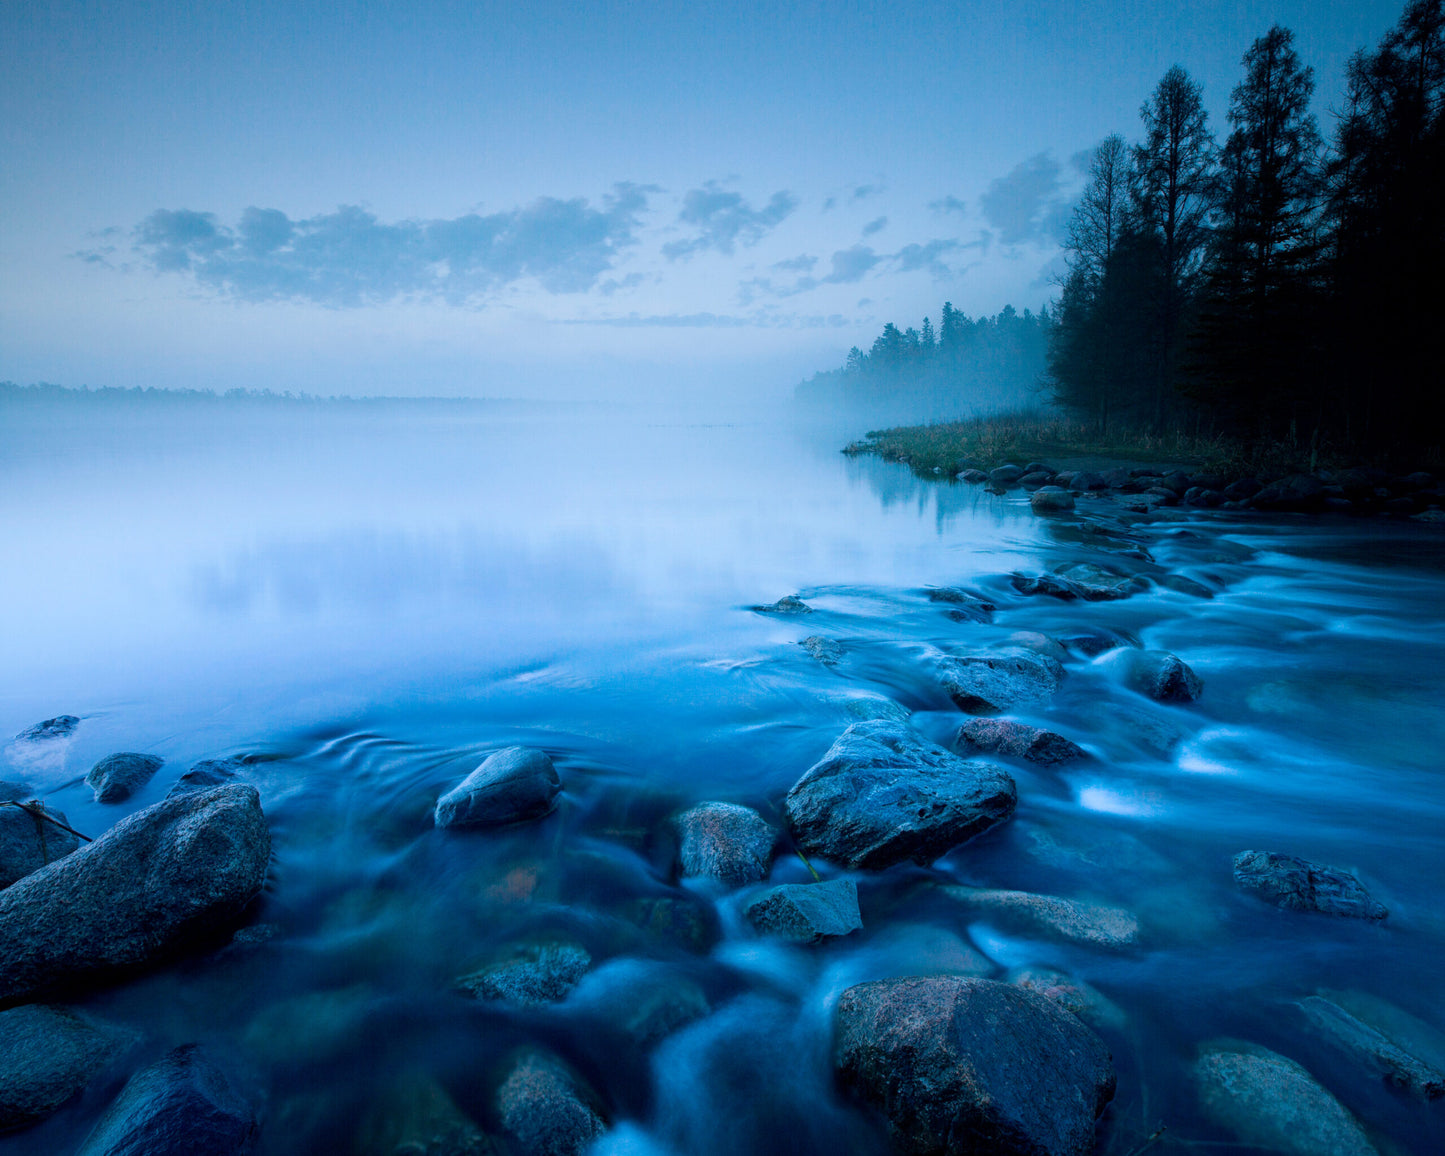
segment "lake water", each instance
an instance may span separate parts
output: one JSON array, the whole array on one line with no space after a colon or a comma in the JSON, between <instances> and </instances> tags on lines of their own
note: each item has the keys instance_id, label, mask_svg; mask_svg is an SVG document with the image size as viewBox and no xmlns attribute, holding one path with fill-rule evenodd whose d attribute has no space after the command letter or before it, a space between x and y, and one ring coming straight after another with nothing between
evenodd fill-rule
<instances>
[{"instance_id":1,"label":"lake water","mask_svg":"<svg viewBox=\"0 0 1445 1156\"><path fill-rule=\"evenodd\" d=\"M256 919L275 934L261 948L181 965L95 995L86 1006L147 1033L137 1053L43 1125L0 1139L0 1152L65 1152L77 1145L129 1070L174 1045L198 1040L252 1074L266 1101L262 1153L371 1152L375 1108L420 1073L487 1128L499 1075L519 1045L545 1045L580 1072L613 1125L598 1153L884 1152L878 1124L834 1091L827 1058L831 1001L852 982L929 970L1058 967L1102 992L1120 1090L1101 1127L1101 1150L1123 1155L1166 1125L1153 1150L1195 1151L1237 1138L1201 1113L1188 1072L1200 1043L1221 1037L1256 1041L1301 1062L1365 1124L1383 1152L1445 1150L1441 1105L1419 1105L1310 1033L1294 1002L1318 990L1359 990L1445 1028L1444 841L1445 533L1410 522L1196 515L1139 526L1102 516L1103 536L1032 516L1024 497L917 481L903 467L839 454L858 426L801 421L786 410L705 413L678 407L175 405L12 407L1 426L0 735L65 712L84 720L70 741L5 746L0 778L22 779L88 835L161 798L194 761L243 755L273 830L274 867ZM782 795L851 721L899 710L944 744L963 720L931 673L938 652L985 650L1021 630L1114 636L1181 655L1206 682L1198 704L1162 707L1127 689L1116 657L1071 651L1063 688L1049 705L1014 716L1068 734L1094 757L1057 771L1012 764L1020 797L1015 820L929 868L858 874L865 931L816 948L785 947L747 933L734 898L677 882L668 818L699 799L743 801L779 822ZM565 782L562 807L542 823L482 834L435 831L430 807L490 751L517 742L549 751ZM1124 906L1140 915L1140 946L1112 952L1022 935L950 906L938 883L1016 888ZM1278 912L1235 889L1230 858L1247 847L1292 853L1353 870L1392 911L1381 925ZM560 936L587 947L595 966L567 1001L532 1011L474 1002L451 991L454 978L519 941ZM1016 595L1007 578L1082 560L1192 578L1215 593L1209 600L1157 587L1123 601L1085 604ZM121 807L95 804L79 778L102 755L151 751L167 761L147 789ZM967 586L997 604L989 622L954 622L925 592L933 586ZM624 1013L651 998L684 1010L644 1040ZM824 667L797 643L810 634L839 640L842 660ZM749 610L796 592L815 609L800 619ZM806 881L807 866L782 851L772 881Z\"/></svg>"}]
</instances>

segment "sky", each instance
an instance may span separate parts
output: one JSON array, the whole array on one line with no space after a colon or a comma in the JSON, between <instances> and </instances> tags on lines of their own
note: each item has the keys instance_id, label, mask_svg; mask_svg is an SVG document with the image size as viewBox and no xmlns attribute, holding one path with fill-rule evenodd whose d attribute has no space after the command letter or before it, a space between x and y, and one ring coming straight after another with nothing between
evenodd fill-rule
<instances>
[{"instance_id":1,"label":"sky","mask_svg":"<svg viewBox=\"0 0 1445 1156\"><path fill-rule=\"evenodd\" d=\"M732 392L768 396L868 345L886 321L917 326L946 300L973 316L1042 306L1057 294L1061 237L1093 146L1112 131L1137 139L1139 105L1176 62L1199 80L1218 136L1248 45L1276 22L1294 30L1299 56L1317 72L1316 110L1328 138L1349 54L1374 45L1399 16L1404 0L1246 0L1169 5L1144 0L1002 3L531 3L104 0L93 4L5 0L0 14L0 380L98 386L285 390L318 394L634 399Z\"/></svg>"}]
</instances>

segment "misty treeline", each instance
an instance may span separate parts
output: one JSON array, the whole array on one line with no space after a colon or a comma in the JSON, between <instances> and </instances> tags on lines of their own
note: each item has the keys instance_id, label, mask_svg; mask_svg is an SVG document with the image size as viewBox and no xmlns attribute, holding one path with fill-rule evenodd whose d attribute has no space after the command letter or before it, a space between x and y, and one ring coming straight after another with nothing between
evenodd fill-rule
<instances>
[{"instance_id":1,"label":"misty treeline","mask_svg":"<svg viewBox=\"0 0 1445 1156\"><path fill-rule=\"evenodd\" d=\"M1075 210L1066 243L1068 271L1052 325L1047 379L1057 400L1100 426L1203 427L1243 438L1332 444L1356 450L1417 452L1441 446L1445 299L1445 0L1414 0L1375 50L1357 52L1348 63L1346 93L1328 144L1309 109L1315 80L1295 51L1291 31L1275 25L1244 56L1244 77L1230 97L1227 134L1221 146L1209 126L1199 86L1182 67L1171 67L1141 109L1142 140L1109 136L1093 152L1087 188Z\"/></svg>"},{"instance_id":2,"label":"misty treeline","mask_svg":"<svg viewBox=\"0 0 1445 1156\"><path fill-rule=\"evenodd\" d=\"M1053 321L1046 306L1039 314L1006 306L997 316L972 319L945 301L936 331L930 317L925 317L920 328L899 329L890 321L866 352L853 346L842 369L818 373L797 388L799 399L851 403L873 408L895 404L956 416L960 408L990 409L1036 402L1038 381L1045 371Z\"/></svg>"}]
</instances>

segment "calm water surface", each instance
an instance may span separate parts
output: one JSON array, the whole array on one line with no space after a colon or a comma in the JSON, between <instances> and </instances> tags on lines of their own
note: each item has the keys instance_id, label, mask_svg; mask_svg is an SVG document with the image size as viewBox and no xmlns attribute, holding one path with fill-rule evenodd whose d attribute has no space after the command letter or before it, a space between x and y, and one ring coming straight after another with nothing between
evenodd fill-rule
<instances>
[{"instance_id":1,"label":"calm water surface","mask_svg":"<svg viewBox=\"0 0 1445 1156\"><path fill-rule=\"evenodd\" d=\"M4 1153L71 1151L130 1070L171 1046L200 1039L252 1074L266 1098L264 1153L369 1152L375 1106L422 1073L485 1127L506 1058L528 1042L552 1048L591 1083L614 1126L599 1153L883 1152L877 1124L834 1093L827 1060L830 1003L852 982L924 971L1056 966L1093 985L1115 1006L1105 1031L1121 1075L1100 1148L1122 1155L1166 1124L1154 1150L1200 1151L1233 1139L1200 1115L1188 1072L1200 1042L1227 1036L1264 1044L1303 1063L1365 1123L1384 1151L1445 1149L1440 1109L1408 1100L1309 1033L1293 1002L1319 989L1363 990L1443 1028L1445 917L1437 893L1445 868L1445 711L1445 534L1413 523L1199 516L1091 535L1031 516L1025 499L915 481L903 468L837 453L861 428L798 425L785 413L509 406L438 410L412 406L12 412L1 429L0 735L63 712L84 720L69 742L6 746L0 777L24 780L90 835L158 799L194 761L244 754L273 830L276 860L257 918L277 933L261 948L183 965L94 996L92 1011L145 1029L142 1049L44 1125L0 1140ZM748 802L776 820L783 793L851 721L899 711L944 743L963 719L930 675L931 656L989 648L1022 629L1068 638L1092 630L1180 654L1207 683L1199 704L1164 708L1128 691L1113 659L1070 653L1064 687L1049 706L1015 716L1069 734L1095 757L1061 772L1014 765L1021 801L1014 821L930 868L858 876L865 932L814 950L779 946L746 933L735 899L677 883L667 819L700 798ZM563 774L564 805L543 823L482 835L435 832L430 806L490 751L517 742L545 748ZM1145 931L1139 949L1115 954L1019 937L948 906L938 882L1021 888L1131 907ZM1356 870L1392 915L1372 926L1277 913L1234 890L1229 860L1244 847L1285 851ZM568 1001L537 1012L475 1003L451 992L451 980L520 941L561 936L585 945L595 967ZM1016 596L1007 576L1083 560L1192 578L1215 592L1209 600L1158 588L1121 602L1082 605ZM95 805L78 776L115 750L153 751L167 760L151 786L121 808ZM925 593L936 585L968 586L999 606L990 622L953 622ZM659 998L680 1009L676 1031L638 1033L638 1017ZM829 669L796 644L812 633L840 640L844 658ZM795 592L816 611L794 620L747 609ZM772 881L806 880L804 864L781 852Z\"/></svg>"}]
</instances>

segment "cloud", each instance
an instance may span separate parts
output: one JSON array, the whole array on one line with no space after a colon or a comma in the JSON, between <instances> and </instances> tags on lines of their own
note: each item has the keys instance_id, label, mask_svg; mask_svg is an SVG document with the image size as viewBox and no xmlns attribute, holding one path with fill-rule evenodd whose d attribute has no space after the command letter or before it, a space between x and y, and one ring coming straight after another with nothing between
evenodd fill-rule
<instances>
[{"instance_id":1,"label":"cloud","mask_svg":"<svg viewBox=\"0 0 1445 1156\"><path fill-rule=\"evenodd\" d=\"M928 207L933 211L941 214L954 213L964 214L966 210L965 202L956 196L948 195L929 203Z\"/></svg>"},{"instance_id":2,"label":"cloud","mask_svg":"<svg viewBox=\"0 0 1445 1156\"><path fill-rule=\"evenodd\" d=\"M854 201L859 201L875 195L881 194L884 190L884 186L877 184L866 184L855 186L852 191L851 198Z\"/></svg>"},{"instance_id":3,"label":"cloud","mask_svg":"<svg viewBox=\"0 0 1445 1156\"><path fill-rule=\"evenodd\" d=\"M900 272L910 272L926 268L936 279L950 275L951 271L940 259L941 255L963 248L962 244L956 239L935 239L923 244L914 243L905 246L892 257L896 269Z\"/></svg>"},{"instance_id":4,"label":"cloud","mask_svg":"<svg viewBox=\"0 0 1445 1156\"><path fill-rule=\"evenodd\" d=\"M634 288L643 283L646 279L642 273L634 272L619 279L611 278L601 282L597 286L598 292L605 296L611 296L618 292Z\"/></svg>"},{"instance_id":5,"label":"cloud","mask_svg":"<svg viewBox=\"0 0 1445 1156\"><path fill-rule=\"evenodd\" d=\"M746 315L735 315L710 313L643 315L632 313L626 315L597 318L567 319L562 324L627 328L738 328L747 327L770 328L816 328L845 326L849 322L841 314L821 315L809 315L779 312L766 306Z\"/></svg>"},{"instance_id":6,"label":"cloud","mask_svg":"<svg viewBox=\"0 0 1445 1156\"><path fill-rule=\"evenodd\" d=\"M858 282L883 259L871 247L858 244L846 250L835 251L831 259L831 273L821 279L822 283L836 284Z\"/></svg>"},{"instance_id":7,"label":"cloud","mask_svg":"<svg viewBox=\"0 0 1445 1156\"><path fill-rule=\"evenodd\" d=\"M998 233L999 240L1006 245L1049 239L1057 227L1062 204L1060 179L1061 167L1048 152L1037 154L1018 165L1006 176L994 180L979 201L984 215Z\"/></svg>"},{"instance_id":8,"label":"cloud","mask_svg":"<svg viewBox=\"0 0 1445 1156\"><path fill-rule=\"evenodd\" d=\"M889 219L885 216L881 216L863 225L862 234L865 237L875 234L887 226Z\"/></svg>"},{"instance_id":9,"label":"cloud","mask_svg":"<svg viewBox=\"0 0 1445 1156\"><path fill-rule=\"evenodd\" d=\"M221 223L215 214L185 210L156 210L133 231L134 248L153 271L189 275L199 286L245 301L305 300L333 307L357 307L407 298L440 299L457 305L529 277L553 294L590 290L612 268L621 250L635 243L635 230L653 187L623 183L594 206L587 199L540 197L525 206L485 215L474 213L451 219L384 223L360 207L343 205L334 212L294 221L277 209L247 208L234 228Z\"/></svg>"},{"instance_id":10,"label":"cloud","mask_svg":"<svg viewBox=\"0 0 1445 1156\"><path fill-rule=\"evenodd\" d=\"M799 202L791 193L784 191L775 192L765 206L755 209L738 193L723 189L717 181L707 181L702 188L689 190L685 195L678 222L697 230L691 238L668 243L661 248L664 255L674 260L710 250L730 256L737 245L752 246L795 210Z\"/></svg>"},{"instance_id":11,"label":"cloud","mask_svg":"<svg viewBox=\"0 0 1445 1156\"><path fill-rule=\"evenodd\" d=\"M771 268L775 270L789 272L810 272L817 264L817 257L805 254L801 254L796 257L774 263Z\"/></svg>"}]
</instances>

